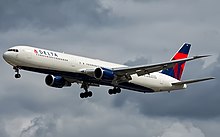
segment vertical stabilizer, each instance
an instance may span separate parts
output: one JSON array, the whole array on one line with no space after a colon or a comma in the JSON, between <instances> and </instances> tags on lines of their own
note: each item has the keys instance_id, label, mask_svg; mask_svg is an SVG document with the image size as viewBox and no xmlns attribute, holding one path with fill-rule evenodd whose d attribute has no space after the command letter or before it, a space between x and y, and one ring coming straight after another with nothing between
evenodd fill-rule
<instances>
[{"instance_id":1,"label":"vertical stabilizer","mask_svg":"<svg viewBox=\"0 0 220 137\"><path fill-rule=\"evenodd\" d=\"M180 80L184 70L185 64L185 62L181 63L178 63L174 65L174 67L167 69L162 71L162 73L170 76L179 80ZM187 58L188 56L191 45L192 44L184 43L182 46L172 58L171 60L175 60Z\"/></svg>"}]
</instances>

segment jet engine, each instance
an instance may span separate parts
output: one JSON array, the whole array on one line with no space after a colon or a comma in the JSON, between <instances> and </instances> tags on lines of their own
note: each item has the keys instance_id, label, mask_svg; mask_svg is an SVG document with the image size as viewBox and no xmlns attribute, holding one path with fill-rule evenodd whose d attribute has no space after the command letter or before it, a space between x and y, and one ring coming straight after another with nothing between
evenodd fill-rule
<instances>
[{"instance_id":1,"label":"jet engine","mask_svg":"<svg viewBox=\"0 0 220 137\"><path fill-rule=\"evenodd\" d=\"M59 76L47 75L45 79L45 83L49 86L53 87L58 88L68 87L71 86L71 83L65 80L63 77Z\"/></svg>"},{"instance_id":2,"label":"jet engine","mask_svg":"<svg viewBox=\"0 0 220 137\"><path fill-rule=\"evenodd\" d=\"M96 68L94 72L94 76L96 79L109 80L113 80L115 77L115 75L113 71L109 69L103 68Z\"/></svg>"}]
</instances>

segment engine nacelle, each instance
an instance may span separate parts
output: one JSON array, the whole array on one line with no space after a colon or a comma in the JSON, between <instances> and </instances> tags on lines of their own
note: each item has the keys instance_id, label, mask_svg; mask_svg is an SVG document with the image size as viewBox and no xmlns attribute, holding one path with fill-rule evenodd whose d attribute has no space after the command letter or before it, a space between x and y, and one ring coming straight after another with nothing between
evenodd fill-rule
<instances>
[{"instance_id":1,"label":"engine nacelle","mask_svg":"<svg viewBox=\"0 0 220 137\"><path fill-rule=\"evenodd\" d=\"M95 77L95 69L82 69L81 72L89 76L94 77Z\"/></svg>"},{"instance_id":2,"label":"engine nacelle","mask_svg":"<svg viewBox=\"0 0 220 137\"><path fill-rule=\"evenodd\" d=\"M45 83L49 86L57 88L62 88L66 86L71 86L71 83L65 80L63 77L59 76L47 75L45 79Z\"/></svg>"},{"instance_id":3,"label":"engine nacelle","mask_svg":"<svg viewBox=\"0 0 220 137\"><path fill-rule=\"evenodd\" d=\"M96 79L109 80L113 80L115 77L115 75L113 71L109 69L103 68L96 68L94 72L94 75Z\"/></svg>"}]
</instances>

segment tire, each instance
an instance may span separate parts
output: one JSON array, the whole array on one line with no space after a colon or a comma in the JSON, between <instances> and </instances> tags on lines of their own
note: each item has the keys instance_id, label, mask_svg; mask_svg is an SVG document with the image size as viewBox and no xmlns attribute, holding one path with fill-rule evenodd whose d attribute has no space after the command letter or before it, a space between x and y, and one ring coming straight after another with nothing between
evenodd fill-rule
<instances>
[{"instance_id":1,"label":"tire","mask_svg":"<svg viewBox=\"0 0 220 137\"><path fill-rule=\"evenodd\" d=\"M15 74L15 78L17 79L22 77L21 76L20 74Z\"/></svg>"},{"instance_id":2,"label":"tire","mask_svg":"<svg viewBox=\"0 0 220 137\"><path fill-rule=\"evenodd\" d=\"M85 94L84 93L80 93L80 98L85 98Z\"/></svg>"},{"instance_id":3,"label":"tire","mask_svg":"<svg viewBox=\"0 0 220 137\"><path fill-rule=\"evenodd\" d=\"M93 93L90 91L86 94L88 94L88 97L92 97Z\"/></svg>"},{"instance_id":4,"label":"tire","mask_svg":"<svg viewBox=\"0 0 220 137\"><path fill-rule=\"evenodd\" d=\"M111 89L109 89L108 92L111 96L113 94L113 90Z\"/></svg>"}]
</instances>

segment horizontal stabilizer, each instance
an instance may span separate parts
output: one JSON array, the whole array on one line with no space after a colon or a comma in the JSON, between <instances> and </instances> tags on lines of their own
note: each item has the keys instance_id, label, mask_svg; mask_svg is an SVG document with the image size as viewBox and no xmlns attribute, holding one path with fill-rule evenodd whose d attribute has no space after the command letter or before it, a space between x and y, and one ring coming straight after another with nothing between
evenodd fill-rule
<instances>
[{"instance_id":1,"label":"horizontal stabilizer","mask_svg":"<svg viewBox=\"0 0 220 137\"><path fill-rule=\"evenodd\" d=\"M174 83L171 84L173 85L178 85L189 84L199 82L208 80L215 79L214 77L208 77L210 78L205 78L192 80L188 80Z\"/></svg>"}]
</instances>

